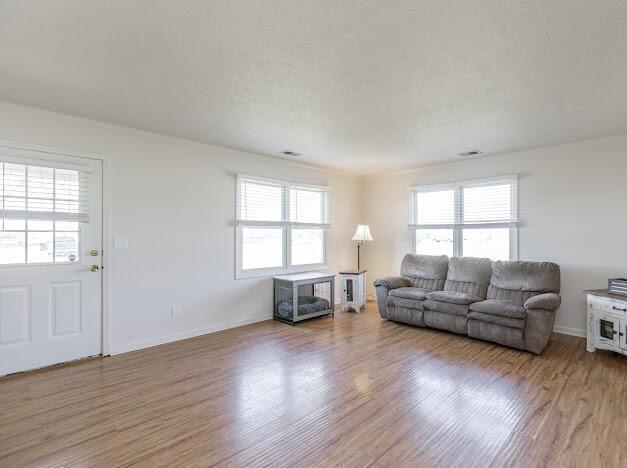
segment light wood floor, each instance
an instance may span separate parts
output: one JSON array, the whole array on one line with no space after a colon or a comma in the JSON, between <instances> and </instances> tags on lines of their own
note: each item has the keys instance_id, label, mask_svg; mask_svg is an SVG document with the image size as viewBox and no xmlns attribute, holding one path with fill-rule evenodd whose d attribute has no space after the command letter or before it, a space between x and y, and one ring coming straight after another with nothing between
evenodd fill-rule
<instances>
[{"instance_id":1,"label":"light wood floor","mask_svg":"<svg viewBox=\"0 0 627 468\"><path fill-rule=\"evenodd\" d=\"M627 359L606 352L586 353L583 339L555 334L545 354L537 356L455 335L381 321L372 303L364 314L340 314L293 327L270 321L126 354L0 379L0 467L67 465L96 466L256 466L260 465L299 466L627 466Z\"/></svg>"}]
</instances>

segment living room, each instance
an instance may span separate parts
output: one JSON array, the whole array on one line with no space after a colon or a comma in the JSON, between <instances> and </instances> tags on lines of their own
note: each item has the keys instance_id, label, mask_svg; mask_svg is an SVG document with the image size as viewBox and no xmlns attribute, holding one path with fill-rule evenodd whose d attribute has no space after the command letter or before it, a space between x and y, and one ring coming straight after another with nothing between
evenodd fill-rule
<instances>
[{"instance_id":1,"label":"living room","mask_svg":"<svg viewBox=\"0 0 627 468\"><path fill-rule=\"evenodd\" d=\"M0 198L0 466L268 466L625 466L627 397L627 254L623 202L627 197L627 41L627 5L623 2L357 2L262 1L206 2L47 2L0 0Z\"/></svg>"}]
</instances>

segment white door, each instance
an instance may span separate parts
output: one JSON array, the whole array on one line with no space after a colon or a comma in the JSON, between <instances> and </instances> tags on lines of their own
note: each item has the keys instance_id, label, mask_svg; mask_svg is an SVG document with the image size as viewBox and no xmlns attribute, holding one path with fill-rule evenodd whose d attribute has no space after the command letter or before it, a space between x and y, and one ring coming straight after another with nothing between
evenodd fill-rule
<instances>
[{"instance_id":1,"label":"white door","mask_svg":"<svg viewBox=\"0 0 627 468\"><path fill-rule=\"evenodd\" d=\"M0 148L0 298L0 376L100 354L102 349L101 323L102 187L102 162L96 160L11 150Z\"/></svg>"}]
</instances>

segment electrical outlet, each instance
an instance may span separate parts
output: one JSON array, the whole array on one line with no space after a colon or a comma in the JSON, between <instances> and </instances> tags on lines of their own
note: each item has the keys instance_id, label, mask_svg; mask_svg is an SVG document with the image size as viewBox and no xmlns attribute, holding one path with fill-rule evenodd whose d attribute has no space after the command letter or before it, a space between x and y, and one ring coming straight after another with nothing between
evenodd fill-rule
<instances>
[{"instance_id":1,"label":"electrical outlet","mask_svg":"<svg viewBox=\"0 0 627 468\"><path fill-rule=\"evenodd\" d=\"M180 316L181 312L181 307L179 306L172 306L171 310L172 318Z\"/></svg>"}]
</instances>

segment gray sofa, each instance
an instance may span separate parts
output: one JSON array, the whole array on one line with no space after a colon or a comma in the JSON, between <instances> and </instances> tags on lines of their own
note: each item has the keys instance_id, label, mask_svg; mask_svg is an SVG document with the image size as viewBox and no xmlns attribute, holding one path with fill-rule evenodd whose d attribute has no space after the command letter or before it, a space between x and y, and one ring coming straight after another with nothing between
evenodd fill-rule
<instances>
[{"instance_id":1,"label":"gray sofa","mask_svg":"<svg viewBox=\"0 0 627 468\"><path fill-rule=\"evenodd\" d=\"M401 263L401 276L380 278L375 283L379 312L382 318L418 326L437 328L540 354L546 346L552 332L556 311L560 305L560 270L558 265L549 262L497 261L493 263L489 258L429 256L407 254Z\"/></svg>"}]
</instances>

